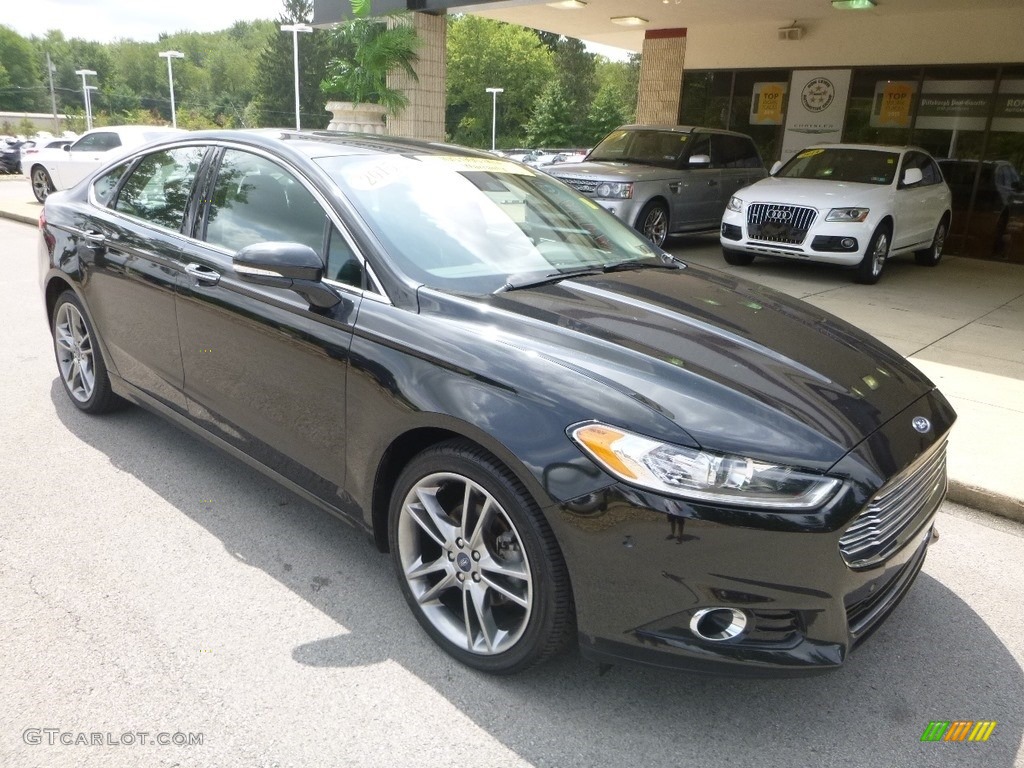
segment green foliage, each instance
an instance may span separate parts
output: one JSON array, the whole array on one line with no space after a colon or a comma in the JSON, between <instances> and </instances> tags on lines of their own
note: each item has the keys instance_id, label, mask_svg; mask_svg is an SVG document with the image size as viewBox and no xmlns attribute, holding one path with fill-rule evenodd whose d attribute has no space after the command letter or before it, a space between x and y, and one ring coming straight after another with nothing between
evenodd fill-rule
<instances>
[{"instance_id":1,"label":"green foliage","mask_svg":"<svg viewBox=\"0 0 1024 768\"><path fill-rule=\"evenodd\" d=\"M497 146L506 148L523 145L526 137L526 124L530 118L535 102L554 75L553 55L532 30L479 17L465 15L450 18L448 30L446 130L452 141L469 146L490 147L492 108L492 96L484 90L488 87L505 88L497 98Z\"/></svg>"},{"instance_id":2,"label":"green foliage","mask_svg":"<svg viewBox=\"0 0 1024 768\"><path fill-rule=\"evenodd\" d=\"M388 85L387 76L390 71L400 69L415 80L418 79L413 66L417 59L416 51L420 42L415 30L407 18L397 14L379 18L357 17L332 29L328 32L337 55L327 63L327 74L320 86L321 92L329 98L358 103L372 103L380 105L394 116L408 105L408 98L404 92Z\"/></svg>"},{"instance_id":3,"label":"green foliage","mask_svg":"<svg viewBox=\"0 0 1024 768\"><path fill-rule=\"evenodd\" d=\"M574 140L579 132L578 128L573 122L573 105L567 97L565 89L560 79L550 81L537 101L534 112L526 127L527 133L527 144L536 147L565 147L579 143Z\"/></svg>"},{"instance_id":4,"label":"green foliage","mask_svg":"<svg viewBox=\"0 0 1024 768\"><path fill-rule=\"evenodd\" d=\"M619 91L613 84L607 83L601 87L592 102L586 121L586 139L581 145L592 146L617 127L632 121L632 116L635 112L635 99L628 107Z\"/></svg>"},{"instance_id":5,"label":"green foliage","mask_svg":"<svg viewBox=\"0 0 1024 768\"><path fill-rule=\"evenodd\" d=\"M0 67L6 73L6 77L0 76L0 83L6 83L0 93L0 111L37 111L43 108L45 101L45 90L41 87L39 67L31 43L9 27L0 26Z\"/></svg>"}]
</instances>

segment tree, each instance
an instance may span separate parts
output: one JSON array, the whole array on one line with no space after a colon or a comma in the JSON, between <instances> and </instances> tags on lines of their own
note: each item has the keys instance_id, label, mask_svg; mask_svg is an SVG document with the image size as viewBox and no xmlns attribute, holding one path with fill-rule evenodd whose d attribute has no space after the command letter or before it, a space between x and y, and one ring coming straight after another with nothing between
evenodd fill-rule
<instances>
[{"instance_id":1,"label":"tree","mask_svg":"<svg viewBox=\"0 0 1024 768\"><path fill-rule=\"evenodd\" d=\"M260 126L285 126L294 124L294 67L292 34L281 33L279 27L283 24L306 23L312 15L312 0L284 0L282 13L259 47L256 70L255 109L245 113L255 112ZM326 31L317 29L310 33L301 34L299 40L300 112L303 126L323 129L330 120L324 109L324 99L319 87L331 50Z\"/></svg>"},{"instance_id":2,"label":"tree","mask_svg":"<svg viewBox=\"0 0 1024 768\"><path fill-rule=\"evenodd\" d=\"M553 55L540 41L535 33L525 28L465 14L449 20L447 58L447 97L446 130L452 141L471 146L490 147L492 96L484 90L488 87L504 87L504 92L498 96L498 146L509 148L525 143L525 127L545 86L554 76Z\"/></svg>"},{"instance_id":3,"label":"tree","mask_svg":"<svg viewBox=\"0 0 1024 768\"><path fill-rule=\"evenodd\" d=\"M565 100L564 113L567 120L569 144L578 146L587 144L586 120L594 97L598 89L596 74L596 55L586 51L585 44L576 38L561 37L554 45L554 66Z\"/></svg>"},{"instance_id":4,"label":"tree","mask_svg":"<svg viewBox=\"0 0 1024 768\"><path fill-rule=\"evenodd\" d=\"M627 107L618 89L613 84L607 83L601 87L593 100L585 123L586 127L585 139L581 145L594 145L610 132L621 125L630 122L635 112L635 104Z\"/></svg>"},{"instance_id":5,"label":"tree","mask_svg":"<svg viewBox=\"0 0 1024 768\"><path fill-rule=\"evenodd\" d=\"M6 74L4 89L0 93L0 109L7 111L39 111L46 103L46 92L40 77L41 72L31 42L6 26L0 26L0 66Z\"/></svg>"},{"instance_id":6,"label":"tree","mask_svg":"<svg viewBox=\"0 0 1024 768\"><path fill-rule=\"evenodd\" d=\"M541 147L567 147L573 144L586 143L574 141L580 131L580 127L573 123L573 105L567 97L560 79L550 81L537 101L533 115L527 125L527 143L532 146Z\"/></svg>"}]
</instances>

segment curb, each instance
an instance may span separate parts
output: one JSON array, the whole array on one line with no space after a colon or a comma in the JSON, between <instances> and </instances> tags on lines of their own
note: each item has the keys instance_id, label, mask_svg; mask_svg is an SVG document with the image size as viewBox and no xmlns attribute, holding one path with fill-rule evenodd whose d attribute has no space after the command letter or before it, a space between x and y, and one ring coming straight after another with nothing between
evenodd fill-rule
<instances>
[{"instance_id":1,"label":"curb","mask_svg":"<svg viewBox=\"0 0 1024 768\"><path fill-rule=\"evenodd\" d=\"M27 215L18 213L0 208L0 218L12 220L21 223L28 224L34 226L38 226L38 216L34 217Z\"/></svg>"},{"instance_id":2,"label":"curb","mask_svg":"<svg viewBox=\"0 0 1024 768\"><path fill-rule=\"evenodd\" d=\"M950 478L948 484L947 499L982 512L1010 519L1024 524L1024 500L1019 499L975 486Z\"/></svg>"}]
</instances>

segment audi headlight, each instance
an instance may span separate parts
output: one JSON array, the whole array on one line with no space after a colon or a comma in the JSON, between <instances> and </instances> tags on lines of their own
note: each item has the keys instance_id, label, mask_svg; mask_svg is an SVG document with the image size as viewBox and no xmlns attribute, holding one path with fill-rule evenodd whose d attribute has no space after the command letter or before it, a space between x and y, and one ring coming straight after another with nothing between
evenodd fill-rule
<instances>
[{"instance_id":1,"label":"audi headlight","mask_svg":"<svg viewBox=\"0 0 1024 768\"><path fill-rule=\"evenodd\" d=\"M596 188L594 194L596 198L628 199L632 197L633 187L633 183L609 182L600 182Z\"/></svg>"},{"instance_id":2,"label":"audi headlight","mask_svg":"<svg viewBox=\"0 0 1024 768\"><path fill-rule=\"evenodd\" d=\"M732 196L729 201L727 205L727 209L731 211L738 212L742 212L742 208L743 200L735 196Z\"/></svg>"},{"instance_id":3,"label":"audi headlight","mask_svg":"<svg viewBox=\"0 0 1024 768\"><path fill-rule=\"evenodd\" d=\"M721 503L784 511L803 511L818 507L834 495L841 484L840 480L786 466L764 462L749 458L720 454L658 441L603 424L593 423L573 429L569 436L605 470L625 482L652 490L696 501Z\"/></svg>"},{"instance_id":4,"label":"audi headlight","mask_svg":"<svg viewBox=\"0 0 1024 768\"><path fill-rule=\"evenodd\" d=\"M835 208L830 211L826 217L826 221L833 222L843 222L847 223L854 222L862 222L866 220L870 211L869 208L851 207L849 208Z\"/></svg>"}]
</instances>

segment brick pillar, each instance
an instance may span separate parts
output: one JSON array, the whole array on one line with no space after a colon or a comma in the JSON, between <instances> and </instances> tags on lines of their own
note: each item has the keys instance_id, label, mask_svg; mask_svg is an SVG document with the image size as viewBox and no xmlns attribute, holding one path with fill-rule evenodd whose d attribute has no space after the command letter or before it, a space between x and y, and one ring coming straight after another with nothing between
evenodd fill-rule
<instances>
[{"instance_id":1,"label":"brick pillar","mask_svg":"<svg viewBox=\"0 0 1024 768\"><path fill-rule=\"evenodd\" d=\"M413 65L419 80L414 80L404 72L393 72L388 75L388 85L405 91L409 99L409 105L399 116L387 118L387 131L389 135L403 136L432 141L443 141L445 137L446 83L446 14L412 13L410 22L414 25L421 42L417 52L419 60Z\"/></svg>"},{"instance_id":2,"label":"brick pillar","mask_svg":"<svg viewBox=\"0 0 1024 768\"><path fill-rule=\"evenodd\" d=\"M679 120L686 41L686 28L650 30L646 32L643 48L639 85L636 122L640 124L659 124L676 125Z\"/></svg>"}]
</instances>

